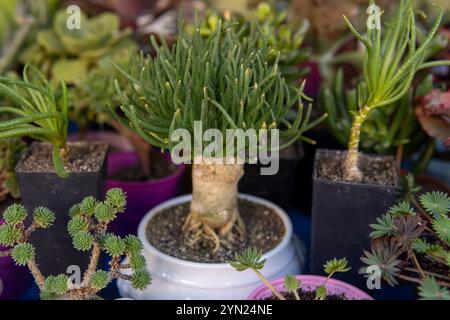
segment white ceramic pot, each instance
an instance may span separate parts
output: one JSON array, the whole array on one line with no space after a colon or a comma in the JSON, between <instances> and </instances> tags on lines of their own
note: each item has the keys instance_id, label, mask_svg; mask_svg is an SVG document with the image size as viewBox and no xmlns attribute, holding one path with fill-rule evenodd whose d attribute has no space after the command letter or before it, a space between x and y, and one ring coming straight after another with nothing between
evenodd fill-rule
<instances>
[{"instance_id":1,"label":"white ceramic pot","mask_svg":"<svg viewBox=\"0 0 450 320\"><path fill-rule=\"evenodd\" d=\"M192 195L185 195L165 202L151 210L142 220L138 229L138 235L144 246L143 252L153 279L152 284L144 291L133 290L129 282L121 280L117 282L120 294L125 297L148 300L172 300L195 299L221 300L232 299L244 299L256 288L262 283L250 269L240 273L225 263L200 263L187 261L170 256L159 251L149 243L145 234L147 225L154 215L164 209L191 201ZM263 258L267 260L262 272L268 279L276 279L287 274L297 274L301 273L304 255L304 251L298 239L294 238L292 225L288 216L281 208L266 200L248 195L240 195L241 198L261 204L271 208L279 215L285 225L285 234L279 245L265 254Z\"/></svg>"}]
</instances>

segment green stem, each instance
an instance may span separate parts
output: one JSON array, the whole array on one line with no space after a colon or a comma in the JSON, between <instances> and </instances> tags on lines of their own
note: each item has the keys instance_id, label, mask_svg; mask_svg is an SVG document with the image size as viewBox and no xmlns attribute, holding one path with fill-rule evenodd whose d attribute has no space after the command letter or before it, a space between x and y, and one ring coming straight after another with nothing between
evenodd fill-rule
<instances>
[{"instance_id":1,"label":"green stem","mask_svg":"<svg viewBox=\"0 0 450 320\"><path fill-rule=\"evenodd\" d=\"M359 152L358 150L359 146L361 133L361 129L363 124L367 119L371 110L371 108L365 105L360 111L354 118L351 130L351 133L348 146L348 151L347 156L345 160L344 167L344 179L348 181L353 181L358 182L362 180L362 172L358 169Z\"/></svg>"},{"instance_id":2,"label":"green stem","mask_svg":"<svg viewBox=\"0 0 450 320\"><path fill-rule=\"evenodd\" d=\"M272 285L258 270L254 269L252 269L259 278L273 293L278 299L282 300L286 300L286 298L274 287Z\"/></svg>"}]
</instances>

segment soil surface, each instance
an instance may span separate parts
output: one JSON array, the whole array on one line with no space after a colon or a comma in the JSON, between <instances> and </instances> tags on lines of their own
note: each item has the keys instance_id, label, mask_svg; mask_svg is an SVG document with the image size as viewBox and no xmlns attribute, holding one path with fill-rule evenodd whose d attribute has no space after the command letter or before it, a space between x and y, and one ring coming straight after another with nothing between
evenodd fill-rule
<instances>
[{"instance_id":1,"label":"soil surface","mask_svg":"<svg viewBox=\"0 0 450 320\"><path fill-rule=\"evenodd\" d=\"M162 179L171 175L177 171L177 166L167 160L161 152L157 151L152 151L150 164L150 172L148 175L143 172L142 168L139 164L134 166L123 169L116 172L109 177L110 179L118 181L139 182Z\"/></svg>"},{"instance_id":2,"label":"soil surface","mask_svg":"<svg viewBox=\"0 0 450 320\"><path fill-rule=\"evenodd\" d=\"M315 300L316 295L315 291L311 291L300 289L298 289L297 292L299 296L301 301L310 301ZM328 301L349 300L343 293L341 294L327 295L326 301L327 300ZM294 294L286 292L282 292L281 294L287 299L285 300L297 300ZM263 299L272 301L275 300L279 300L275 295L271 295L273 296Z\"/></svg>"},{"instance_id":3,"label":"soil surface","mask_svg":"<svg viewBox=\"0 0 450 320\"><path fill-rule=\"evenodd\" d=\"M69 142L68 147L69 153L67 159L63 159L64 167L70 172L95 172L99 170L105 158L108 146L104 143L94 142L89 143L83 142ZM44 143L34 143L27 154L19 163L16 168L17 171L26 172L55 172L53 164L52 155L53 148L52 145Z\"/></svg>"},{"instance_id":4,"label":"soil surface","mask_svg":"<svg viewBox=\"0 0 450 320\"><path fill-rule=\"evenodd\" d=\"M373 155L369 155L360 153L359 160L359 168L363 174L363 184L387 185L392 186L396 186L397 184L398 175L395 161L393 157L389 157ZM334 181L344 181L343 163L344 163L347 151L323 150L318 155L318 159L316 162L316 166L314 174L316 178Z\"/></svg>"},{"instance_id":5,"label":"soil surface","mask_svg":"<svg viewBox=\"0 0 450 320\"><path fill-rule=\"evenodd\" d=\"M211 251L211 247L205 246L194 249L186 245L181 231L186 218L188 216L190 208L190 203L187 203L161 211L152 218L147 226L146 234L149 241L153 246L164 253L174 257L189 261L205 263L227 263L235 258L235 255L242 252L249 247L260 249L264 252L268 252L280 243L285 233L285 227L280 217L271 209L260 204L244 200L239 200L239 208L241 215L246 227L246 239L243 241L238 241L231 243L228 247L223 246L213 255Z\"/></svg>"}]
</instances>

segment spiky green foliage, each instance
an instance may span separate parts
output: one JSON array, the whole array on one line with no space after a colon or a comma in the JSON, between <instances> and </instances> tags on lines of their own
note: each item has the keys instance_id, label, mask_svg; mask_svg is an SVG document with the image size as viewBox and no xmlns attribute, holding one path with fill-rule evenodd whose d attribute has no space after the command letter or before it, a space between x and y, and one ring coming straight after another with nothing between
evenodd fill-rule
<instances>
[{"instance_id":1,"label":"spiky green foliage","mask_svg":"<svg viewBox=\"0 0 450 320\"><path fill-rule=\"evenodd\" d=\"M13 104L10 106L2 106L0 112L10 113L16 117L12 120L2 121L0 124L0 139L13 138L28 136L38 140L51 143L53 146L53 162L56 173L61 177L67 177L68 173L64 168L61 157L61 150L66 149L68 120L68 97L66 85L61 81L61 89L62 93L61 97L57 97L53 88L40 71L34 67L27 65L23 72L23 80L15 80L8 78L0 77L0 96L8 99Z\"/></svg>"},{"instance_id":2,"label":"spiky green foliage","mask_svg":"<svg viewBox=\"0 0 450 320\"><path fill-rule=\"evenodd\" d=\"M116 210L120 212L120 211L124 211L126 202L126 195L124 191L122 189L118 188L113 188L108 190L106 194L106 198L105 202Z\"/></svg>"},{"instance_id":3,"label":"spiky green foliage","mask_svg":"<svg viewBox=\"0 0 450 320\"><path fill-rule=\"evenodd\" d=\"M346 258L338 259L334 258L334 259L327 261L323 266L324 272L331 277L334 273L343 273L348 271L352 268L348 267L348 262Z\"/></svg>"},{"instance_id":4,"label":"spiky green foliage","mask_svg":"<svg viewBox=\"0 0 450 320\"><path fill-rule=\"evenodd\" d=\"M116 218L116 214L112 206L105 202L106 203L99 203L95 208L94 213L96 218L99 222L108 223L115 219Z\"/></svg>"},{"instance_id":5,"label":"spiky green foliage","mask_svg":"<svg viewBox=\"0 0 450 320\"><path fill-rule=\"evenodd\" d=\"M68 226L68 232L71 236L75 236L78 232L84 231L88 231L89 229L89 222L87 218L83 216L75 216L69 221Z\"/></svg>"},{"instance_id":6,"label":"spiky green foliage","mask_svg":"<svg viewBox=\"0 0 450 320\"><path fill-rule=\"evenodd\" d=\"M34 209L33 214L33 218L34 222L38 227L43 228L47 228L51 226L55 220L55 213L49 209L44 207L39 207Z\"/></svg>"},{"instance_id":7,"label":"spiky green foliage","mask_svg":"<svg viewBox=\"0 0 450 320\"><path fill-rule=\"evenodd\" d=\"M33 245L28 243L22 243L15 246L12 251L11 256L15 263L20 266L25 266L28 262L29 261L34 259L35 255L35 249Z\"/></svg>"},{"instance_id":8,"label":"spiky green foliage","mask_svg":"<svg viewBox=\"0 0 450 320\"><path fill-rule=\"evenodd\" d=\"M345 165L345 180L358 181L362 179L362 173L358 167L358 152L361 135L361 128L374 111L380 108L384 108L401 100L409 91L416 74L421 69L436 65L450 64L450 61L425 63L426 59L443 17L443 10L441 10L430 32L420 42L417 30L415 13L412 0L401 0L396 13L389 25L380 28L367 27L367 35L361 35L344 15L345 20L349 28L354 35L365 48L363 67L363 79L357 89L357 109L354 113L348 146L349 153ZM370 0L371 5L376 3Z\"/></svg>"},{"instance_id":9,"label":"spiky green foliage","mask_svg":"<svg viewBox=\"0 0 450 320\"><path fill-rule=\"evenodd\" d=\"M364 123L361 130L361 141L360 148L365 152L387 155L395 154L398 147L403 146L406 150L407 154L417 150L417 147L424 143L426 138L425 134L420 130L420 126L416 119L412 105L420 93L413 88L411 88L408 93L399 100L385 107L374 110L371 115ZM343 70L339 69L335 77L331 87L322 89L320 100L325 112L329 115L327 119L327 125L331 133L342 146L347 146L349 142L350 134L353 121L353 113L358 112L358 92L356 88L346 89L346 83ZM432 90L432 85L431 85L428 92Z\"/></svg>"},{"instance_id":10,"label":"spiky green foliage","mask_svg":"<svg viewBox=\"0 0 450 320\"><path fill-rule=\"evenodd\" d=\"M431 277L428 277L424 279L419 287L419 294L422 300L450 300L450 291L440 286L437 282L435 278Z\"/></svg>"},{"instance_id":11,"label":"spiky green foliage","mask_svg":"<svg viewBox=\"0 0 450 320\"><path fill-rule=\"evenodd\" d=\"M18 229L13 225L7 224L3 224L5 225L0 226L0 244L4 245L9 246L13 245L19 241L22 235L20 230Z\"/></svg>"},{"instance_id":12,"label":"spiky green foliage","mask_svg":"<svg viewBox=\"0 0 450 320\"><path fill-rule=\"evenodd\" d=\"M103 244L102 244L104 249L110 256L115 257L121 256L125 252L126 246L125 241L118 236L110 234L103 239Z\"/></svg>"},{"instance_id":13,"label":"spiky green foliage","mask_svg":"<svg viewBox=\"0 0 450 320\"><path fill-rule=\"evenodd\" d=\"M55 297L56 296L61 296L67 293L69 289L68 285L69 281L69 279L67 275L61 274L60 275L54 276L50 276L46 278L44 286L41 292L41 299L50 299Z\"/></svg>"},{"instance_id":14,"label":"spiky green foliage","mask_svg":"<svg viewBox=\"0 0 450 320\"><path fill-rule=\"evenodd\" d=\"M93 236L90 232L86 231L80 231L76 233L75 233L72 238L74 248L80 251L87 251L91 249L93 245L94 241L94 237Z\"/></svg>"},{"instance_id":15,"label":"spiky green foliage","mask_svg":"<svg viewBox=\"0 0 450 320\"><path fill-rule=\"evenodd\" d=\"M130 265L133 270L140 270L145 269L147 265L146 260L144 256L140 254L136 255L132 255L130 258Z\"/></svg>"},{"instance_id":16,"label":"spiky green foliage","mask_svg":"<svg viewBox=\"0 0 450 320\"><path fill-rule=\"evenodd\" d=\"M258 249L254 248L250 248L245 250L242 254L237 254L234 261L230 262L230 265L238 271L244 271L248 269L259 270L263 268L267 259L262 259L262 251Z\"/></svg>"},{"instance_id":17,"label":"spiky green foliage","mask_svg":"<svg viewBox=\"0 0 450 320\"><path fill-rule=\"evenodd\" d=\"M433 192L424 194L420 196L420 202L424 208L428 213L432 215L436 218L445 217L447 216L450 209L450 198L447 193L434 191Z\"/></svg>"},{"instance_id":18,"label":"spiky green foliage","mask_svg":"<svg viewBox=\"0 0 450 320\"><path fill-rule=\"evenodd\" d=\"M417 275L421 282L421 289L427 297L437 297L445 289L435 289L443 283L448 284L448 268L450 268L450 208L448 204L449 198L446 193L438 192L431 192L420 195L420 201L416 200L414 193L408 195L408 199L411 203L403 202L392 207L385 215L377 219L377 223L370 226L374 231L369 235L374 239L371 252L365 251L361 260L369 266L374 265L380 267L384 279L393 286L399 283L397 279L411 276L410 269L418 270ZM430 280L429 276L433 276L436 280ZM415 205L415 211L411 205ZM419 255L423 259L417 259ZM408 184L413 185L413 181Z\"/></svg>"},{"instance_id":19,"label":"spiky green foliage","mask_svg":"<svg viewBox=\"0 0 450 320\"><path fill-rule=\"evenodd\" d=\"M14 226L15 225L23 223L23 222L27 216L27 212L26 208L22 205L18 204L14 204L7 208L3 214L3 217L7 223Z\"/></svg>"},{"instance_id":20,"label":"spiky green foliage","mask_svg":"<svg viewBox=\"0 0 450 320\"><path fill-rule=\"evenodd\" d=\"M79 205L80 214L87 216L91 216L94 215L95 209L98 203L99 203L98 200L91 196L87 196L89 197L84 198L80 204Z\"/></svg>"},{"instance_id":21,"label":"spiky green foliage","mask_svg":"<svg viewBox=\"0 0 450 320\"><path fill-rule=\"evenodd\" d=\"M316 294L316 300L326 300L327 294L327 288L324 286L320 286L318 287L317 287L315 292Z\"/></svg>"},{"instance_id":22,"label":"spiky green foliage","mask_svg":"<svg viewBox=\"0 0 450 320\"><path fill-rule=\"evenodd\" d=\"M284 279L284 288L289 292L296 292L300 287L300 282L295 276L291 275L287 275Z\"/></svg>"},{"instance_id":23,"label":"spiky green foliage","mask_svg":"<svg viewBox=\"0 0 450 320\"><path fill-rule=\"evenodd\" d=\"M132 274L131 283L133 287L134 288L138 290L143 290L148 287L147 286L151 284L152 279L150 273L146 270L138 270Z\"/></svg>"},{"instance_id":24,"label":"spiky green foliage","mask_svg":"<svg viewBox=\"0 0 450 320\"><path fill-rule=\"evenodd\" d=\"M134 255L138 255L141 251L143 248L143 247L142 243L138 237L132 235L128 235L125 239L126 250L129 254Z\"/></svg>"},{"instance_id":25,"label":"spiky green foliage","mask_svg":"<svg viewBox=\"0 0 450 320\"><path fill-rule=\"evenodd\" d=\"M101 290L105 288L108 285L109 281L109 275L107 271L101 270L97 270L92 276L91 283L92 287L97 290Z\"/></svg>"},{"instance_id":26,"label":"spiky green foliage","mask_svg":"<svg viewBox=\"0 0 450 320\"><path fill-rule=\"evenodd\" d=\"M124 72L132 83L131 90L127 92L117 88L123 104L122 109L133 129L148 142L163 149L172 149L175 145L171 138L173 132L178 129L188 130L193 137L195 121L201 121L203 133L209 129L219 129L226 137L226 129L274 129L282 125L288 129L280 131L280 138L290 143L303 138L305 132L324 119L324 116L310 123L311 104L307 107L305 117L303 112L305 108L302 102L303 93L302 88L298 89L289 86L279 70L278 59L272 64L267 64L267 58L257 47L258 38L251 36L240 39L238 26L224 25L219 19L215 32L203 38L198 28L192 35L182 32L171 50L165 43L160 47L154 38L152 42L158 54L155 58L137 57L134 63L138 72L129 74ZM295 106L297 111L295 120L289 121L288 112ZM126 125L128 121L117 119Z\"/></svg>"},{"instance_id":27,"label":"spiky green foliage","mask_svg":"<svg viewBox=\"0 0 450 320\"><path fill-rule=\"evenodd\" d=\"M140 254L143 245L138 238L130 235L123 239L111 233L107 233L108 224L97 218L92 216L99 205L107 205L113 211L115 216L117 212L125 210L126 198L124 191L118 189L114 189L107 194L106 198L103 203L92 197L85 198L79 204L72 206L67 230L72 239L74 248L81 251L91 250L91 261L85 273L80 287L73 288L69 287L69 279L66 275L50 276L46 278L41 274L35 260L35 247L29 243L29 237L36 228L46 228L51 226L55 219L54 213L47 208L39 207L34 210L33 217L33 223L27 227L24 222L27 217L27 212L23 207L16 205L9 207L5 213L6 223L0 227L0 245L12 246L11 250L7 251L17 265L23 266L28 264L41 291L41 299L54 299L66 294L68 298L88 298L104 288L114 279L118 278L129 279L137 290L146 288L151 281L151 276L147 269L146 259ZM109 254L112 258L109 271L97 269L96 263L100 257L102 251ZM121 270L126 268L131 270L131 277L122 274ZM122 258L128 258L127 266L120 266Z\"/></svg>"}]
</instances>

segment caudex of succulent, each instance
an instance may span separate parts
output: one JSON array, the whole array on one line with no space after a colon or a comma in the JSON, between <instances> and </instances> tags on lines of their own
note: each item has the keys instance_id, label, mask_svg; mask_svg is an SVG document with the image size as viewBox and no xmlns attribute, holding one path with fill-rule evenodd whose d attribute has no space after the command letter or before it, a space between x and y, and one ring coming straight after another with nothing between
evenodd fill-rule
<instances>
[{"instance_id":1,"label":"caudex of succulent","mask_svg":"<svg viewBox=\"0 0 450 320\"><path fill-rule=\"evenodd\" d=\"M0 227L0 244L10 247L10 249L0 253L3 256L11 256L15 263L20 266L28 266L41 292L41 299L51 299L66 298L75 300L92 298L98 292L103 289L114 279L120 278L131 281L132 286L136 289L143 290L151 283L151 277L146 266L146 259L141 255L142 243L138 238L130 235L124 238L115 235L107 231L109 225L118 215L124 211L126 204L126 195L122 190L117 188L108 190L104 201L99 201L93 197L88 197L71 208L69 214L71 218L67 226L67 230L72 239L74 248L80 251L91 251L91 257L88 267L83 276L81 283L73 283L66 274L44 277L35 261L35 247L29 241L30 235L38 228L50 228L55 220L55 214L49 209L42 207L35 208L32 215L31 223L26 225L28 214L27 210L21 205L15 204L6 209L2 216L6 223ZM110 256L109 270L98 269L97 267L102 251ZM121 261L124 256L129 257L129 263L121 266ZM131 273L123 273L125 269L130 269Z\"/></svg>"},{"instance_id":2,"label":"caudex of succulent","mask_svg":"<svg viewBox=\"0 0 450 320\"><path fill-rule=\"evenodd\" d=\"M272 130L282 125L286 130L280 130L280 139L287 142L284 147L299 139L312 142L302 135L325 118L310 121L311 105L306 108L302 102L303 90L289 86L278 68L278 59L269 65L267 54L257 49L258 38L251 33L241 38L239 24L224 24L219 20L214 31L206 37L201 34L199 20L194 33L188 33L181 31L176 43L170 49L164 41L160 46L153 37L152 42L157 54L155 58L137 57L135 64L139 73L126 75L133 85L127 91L117 88L122 100L122 110L129 121L121 120L123 124L128 124L148 142L163 149L173 150L175 145L171 135L178 129L184 129L192 137L196 137L195 123L200 122L202 126L201 136L209 129L219 130L223 137L227 137L226 130L266 130L270 136ZM212 159L198 158L195 153L196 148L192 147L189 153L182 156L193 160L193 198L190 212L183 229L186 241L192 247L202 243L211 246L214 252L231 241L242 238L245 233L245 227L239 212L237 185L243 174L243 165L234 153L225 164L217 164L216 158L225 157L226 151ZM294 120L290 120L288 113L293 107L298 111ZM227 150L224 138L222 150Z\"/></svg>"},{"instance_id":3,"label":"caudex of succulent","mask_svg":"<svg viewBox=\"0 0 450 320\"><path fill-rule=\"evenodd\" d=\"M450 299L450 203L450 196L443 192L429 192L416 197L415 193L420 189L415 186L413 177L409 174L406 178L406 185L405 190L408 196L406 201L402 201L395 205L385 214L378 218L376 222L371 225L372 231L369 235L372 239L372 247L370 251L365 251L361 260L369 266L378 266L381 271L381 275L386 282L394 287L401 280L419 284L419 295L425 299ZM366 273L366 266L362 271Z\"/></svg>"},{"instance_id":4,"label":"caudex of succulent","mask_svg":"<svg viewBox=\"0 0 450 320\"><path fill-rule=\"evenodd\" d=\"M67 177L68 173L64 167L63 161L68 155L67 139L68 117L68 94L66 84L61 80L61 95L59 98L53 88L40 71L31 65L27 65L24 69L23 74L23 80L16 80L4 77L0 77L0 95L12 104L0 107L0 113L9 113L15 117L12 119L0 122L0 139L17 138L27 136L42 141L47 142L53 145L53 162L56 173L61 177Z\"/></svg>"},{"instance_id":5,"label":"caudex of succulent","mask_svg":"<svg viewBox=\"0 0 450 320\"><path fill-rule=\"evenodd\" d=\"M264 267L266 260L261 258L263 255L261 250L249 248L241 254L237 254L234 261L230 262L231 266L240 272L244 271L248 269L252 270L258 277L272 292L279 300L286 300L286 297L264 277L260 271ZM315 289L315 300L326 300L327 296L327 292L326 285L329 279L336 273L349 271L351 268L347 267L348 263L346 259L347 258L339 259L334 258L333 260L327 261L323 268L327 276L322 284ZM294 275L287 275L284 279L284 288L286 293L291 293L295 296L296 300L301 300L298 291L301 287L301 282Z\"/></svg>"},{"instance_id":6,"label":"caudex of succulent","mask_svg":"<svg viewBox=\"0 0 450 320\"><path fill-rule=\"evenodd\" d=\"M443 15L443 10L441 10L429 34L421 38L416 26L416 20L412 0L401 0L398 10L390 24L381 28L375 27L368 23L367 35L361 35L344 15L344 18L348 26L357 39L363 44L365 51L363 70L364 77L362 82L358 87L357 103L358 109L354 111L353 120L348 146L348 153L344 165L344 179L348 181L361 181L363 175L358 166L358 160L359 156L358 149L360 142L361 130L362 126L376 109L385 107L396 102L406 95L409 91L415 75L421 69L439 65L450 65L450 61L441 61L425 62L430 46L439 28ZM372 0L370 4L376 4Z\"/></svg>"}]
</instances>

